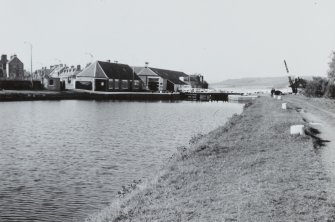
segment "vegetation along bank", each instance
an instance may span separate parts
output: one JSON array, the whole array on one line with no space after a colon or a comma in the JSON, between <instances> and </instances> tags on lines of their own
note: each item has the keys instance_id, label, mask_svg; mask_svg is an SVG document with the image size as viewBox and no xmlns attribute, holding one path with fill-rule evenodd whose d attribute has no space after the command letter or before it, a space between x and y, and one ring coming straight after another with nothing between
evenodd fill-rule
<instances>
[{"instance_id":1,"label":"vegetation along bank","mask_svg":"<svg viewBox=\"0 0 335 222\"><path fill-rule=\"evenodd\" d=\"M309 136L290 136L290 126L296 124L305 124L301 114L290 104L287 110L281 109L281 101L275 100L269 97L261 97L244 110L243 114L233 116L225 125L206 135L191 139L189 147L180 148L178 152L157 172L157 176L151 180L126 187L120 193L120 198L114 201L111 206L90 217L86 221L215 221L335 221L335 203L330 187L331 182L323 167L317 147L313 146L313 139Z\"/></svg>"}]
</instances>

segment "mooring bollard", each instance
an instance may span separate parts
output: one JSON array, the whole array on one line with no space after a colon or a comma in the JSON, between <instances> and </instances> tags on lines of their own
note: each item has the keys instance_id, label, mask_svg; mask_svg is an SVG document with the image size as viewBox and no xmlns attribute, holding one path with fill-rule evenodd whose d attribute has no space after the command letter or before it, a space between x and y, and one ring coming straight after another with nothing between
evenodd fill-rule
<instances>
[{"instance_id":1,"label":"mooring bollard","mask_svg":"<svg viewBox=\"0 0 335 222\"><path fill-rule=\"evenodd\" d=\"M282 103L282 109L287 109L287 103Z\"/></svg>"},{"instance_id":2,"label":"mooring bollard","mask_svg":"<svg viewBox=\"0 0 335 222\"><path fill-rule=\"evenodd\" d=\"M281 96L278 96L277 99L280 100L281 100Z\"/></svg>"},{"instance_id":3,"label":"mooring bollard","mask_svg":"<svg viewBox=\"0 0 335 222\"><path fill-rule=\"evenodd\" d=\"M290 128L290 134L293 135L305 135L304 130L304 125L292 125Z\"/></svg>"}]
</instances>

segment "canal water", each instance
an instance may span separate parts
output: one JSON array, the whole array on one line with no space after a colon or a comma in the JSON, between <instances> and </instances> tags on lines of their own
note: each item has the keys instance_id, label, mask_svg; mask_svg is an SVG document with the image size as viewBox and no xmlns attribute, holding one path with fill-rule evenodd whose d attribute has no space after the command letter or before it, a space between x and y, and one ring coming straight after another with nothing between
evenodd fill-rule
<instances>
[{"instance_id":1,"label":"canal water","mask_svg":"<svg viewBox=\"0 0 335 222\"><path fill-rule=\"evenodd\" d=\"M234 114L242 112L242 105L230 103L190 102L140 102L80 101L72 100L70 101L49 101L15 102L0 103L0 221L81 221L89 215L107 206L121 188L134 180L148 177L152 171L175 152L178 146L187 145L190 138L199 133L206 133L225 123L227 119Z\"/></svg>"}]
</instances>

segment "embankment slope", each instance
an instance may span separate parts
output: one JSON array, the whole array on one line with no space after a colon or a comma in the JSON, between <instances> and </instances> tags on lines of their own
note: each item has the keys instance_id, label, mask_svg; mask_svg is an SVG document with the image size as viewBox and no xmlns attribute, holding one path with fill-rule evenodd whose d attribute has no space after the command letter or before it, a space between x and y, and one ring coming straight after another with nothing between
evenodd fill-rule
<instances>
[{"instance_id":1,"label":"embankment slope","mask_svg":"<svg viewBox=\"0 0 335 222\"><path fill-rule=\"evenodd\" d=\"M282 110L280 101L274 100L269 97L262 97L257 100L240 115L234 117L224 126L217 129L195 141L187 149L183 149L171 159L151 182L140 184L134 191L117 201L110 207L91 217L87 221L254 221L335 221L334 215L335 203L329 190L330 180L324 170L318 154L313 147L311 138L304 136L290 136L289 127L293 124L303 124L302 116L293 109Z\"/></svg>"}]
</instances>

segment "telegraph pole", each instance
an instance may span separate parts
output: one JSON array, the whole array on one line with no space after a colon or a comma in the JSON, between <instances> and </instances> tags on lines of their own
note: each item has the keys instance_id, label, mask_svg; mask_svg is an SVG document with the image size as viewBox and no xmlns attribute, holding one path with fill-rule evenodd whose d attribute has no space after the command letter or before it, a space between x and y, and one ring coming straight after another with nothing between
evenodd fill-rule
<instances>
[{"instance_id":1,"label":"telegraph pole","mask_svg":"<svg viewBox=\"0 0 335 222\"><path fill-rule=\"evenodd\" d=\"M25 41L25 43L30 45L30 67L31 75L31 79L32 89L33 87L33 70L32 72L33 68L32 61L33 61L32 56L32 50L33 46L32 43L31 43L27 41Z\"/></svg>"}]
</instances>

